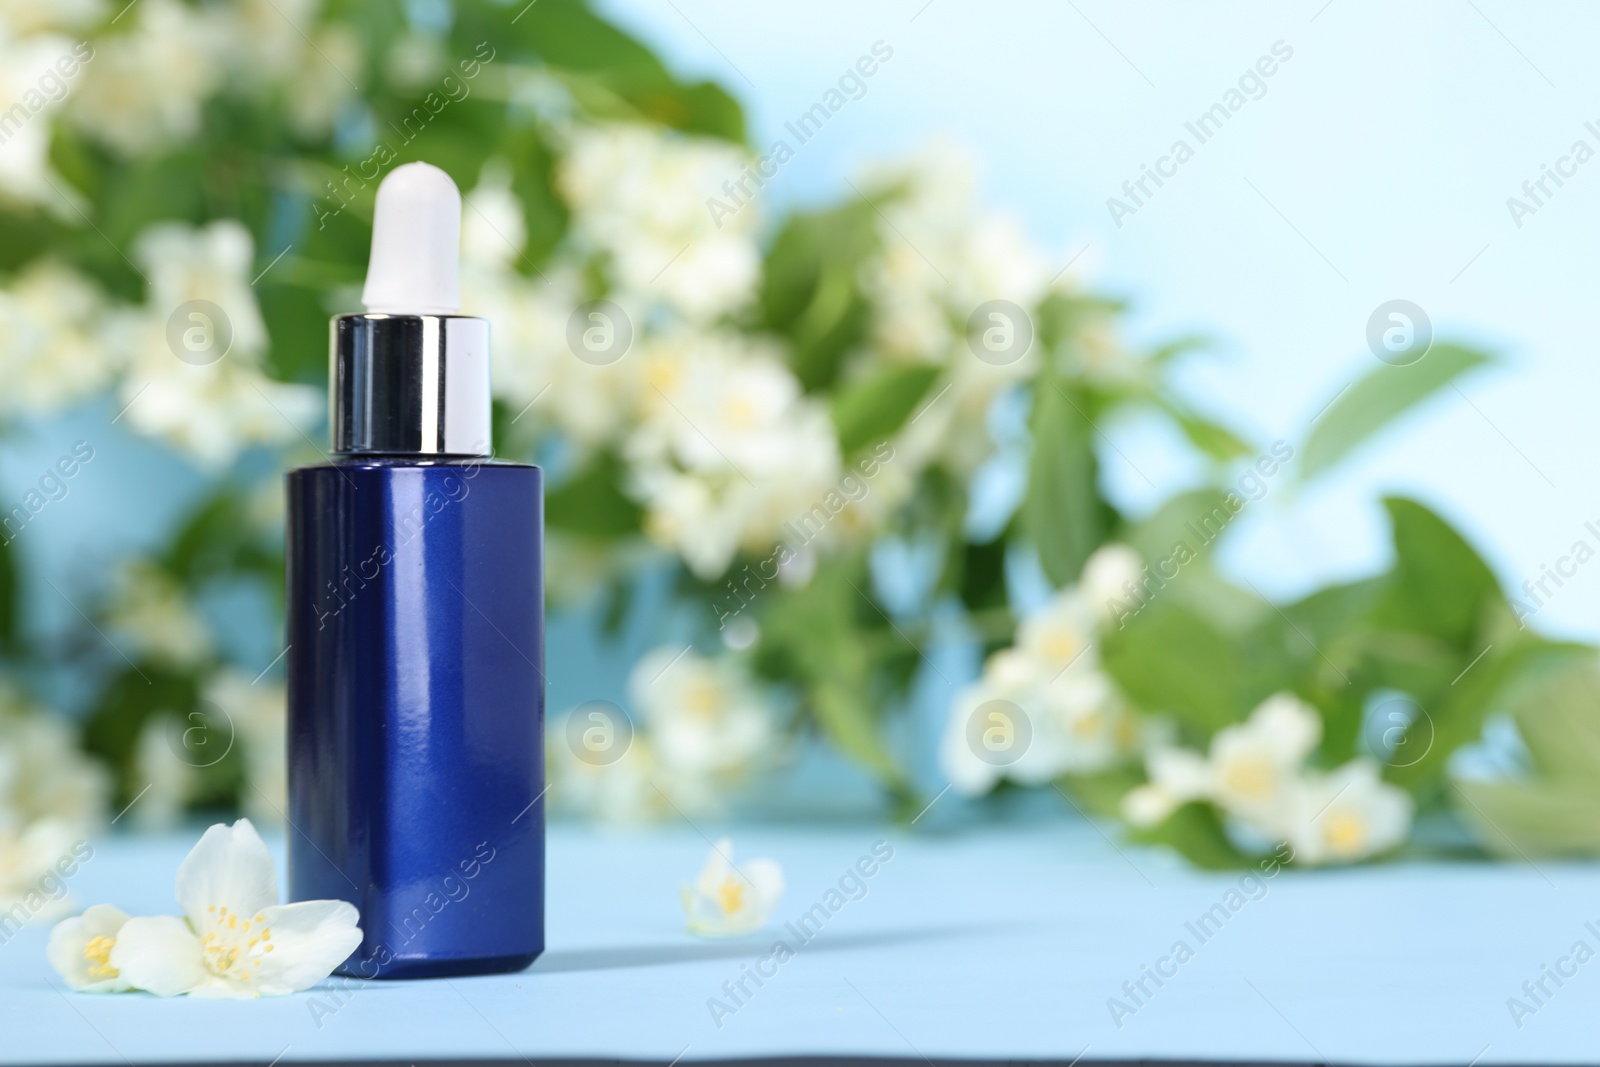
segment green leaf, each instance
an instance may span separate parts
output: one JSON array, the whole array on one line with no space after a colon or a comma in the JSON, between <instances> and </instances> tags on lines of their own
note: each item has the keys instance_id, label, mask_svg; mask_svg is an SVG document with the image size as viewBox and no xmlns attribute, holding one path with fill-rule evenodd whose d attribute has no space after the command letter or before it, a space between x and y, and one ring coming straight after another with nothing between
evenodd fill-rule
<instances>
[{"instance_id":1,"label":"green leaf","mask_svg":"<svg viewBox=\"0 0 1600 1067\"><path fill-rule=\"evenodd\" d=\"M870 710L861 693L838 683L823 680L810 691L810 703L823 734L838 750L884 780L892 781L901 778L901 772L887 750L879 734Z\"/></svg>"},{"instance_id":2,"label":"green leaf","mask_svg":"<svg viewBox=\"0 0 1600 1067\"><path fill-rule=\"evenodd\" d=\"M1225 503L1228 493L1220 488L1208 487L1181 493L1170 498L1144 519L1129 525L1122 538L1148 562L1164 560L1176 555L1184 558L1205 556L1235 514Z\"/></svg>"},{"instance_id":3,"label":"green leaf","mask_svg":"<svg viewBox=\"0 0 1600 1067\"><path fill-rule=\"evenodd\" d=\"M1222 462L1252 455L1256 450L1231 430L1219 423L1195 412L1176 399L1157 392L1153 398L1156 404L1171 417L1192 444L1212 458Z\"/></svg>"},{"instance_id":4,"label":"green leaf","mask_svg":"<svg viewBox=\"0 0 1600 1067\"><path fill-rule=\"evenodd\" d=\"M1228 838L1216 812L1208 803L1192 802L1179 808L1160 825L1146 830L1136 830L1129 835L1137 843L1166 845L1200 868L1211 870L1229 870L1255 866L1258 861L1240 851Z\"/></svg>"},{"instance_id":5,"label":"green leaf","mask_svg":"<svg viewBox=\"0 0 1600 1067\"><path fill-rule=\"evenodd\" d=\"M841 451L848 456L871 443L885 440L901 428L939 375L939 368L929 365L887 369L875 376L854 384L839 394L833 403L832 416L838 432Z\"/></svg>"},{"instance_id":6,"label":"green leaf","mask_svg":"<svg viewBox=\"0 0 1600 1067\"><path fill-rule=\"evenodd\" d=\"M1307 481L1331 467L1406 412L1467 373L1492 361L1490 356L1455 344L1436 343L1419 362L1406 366L1382 365L1342 393L1317 417L1300 455L1300 478Z\"/></svg>"},{"instance_id":7,"label":"green leaf","mask_svg":"<svg viewBox=\"0 0 1600 1067\"><path fill-rule=\"evenodd\" d=\"M23 636L21 623L24 615L21 609L22 590L18 581L16 556L8 533L3 532L5 528L0 525L0 649L8 653L17 652Z\"/></svg>"},{"instance_id":8,"label":"green leaf","mask_svg":"<svg viewBox=\"0 0 1600 1067\"><path fill-rule=\"evenodd\" d=\"M1484 848L1503 859L1527 861L1531 857L1600 855L1600 820L1594 817L1600 806L1600 789L1595 782L1566 779L1552 782L1486 781L1459 780L1453 785L1462 802L1458 809L1475 831Z\"/></svg>"},{"instance_id":9,"label":"green leaf","mask_svg":"<svg viewBox=\"0 0 1600 1067\"><path fill-rule=\"evenodd\" d=\"M830 211L791 216L776 236L765 258L760 296L760 326L768 331L789 336L791 365L808 392L834 384L846 355L864 339L870 312L857 283L862 262L879 247L872 205L859 198Z\"/></svg>"},{"instance_id":10,"label":"green leaf","mask_svg":"<svg viewBox=\"0 0 1600 1067\"><path fill-rule=\"evenodd\" d=\"M885 666L885 657L873 653L870 634L890 629L861 586L866 581L864 557L856 555L839 558L824 565L805 587L791 590L764 588L755 594L762 632L757 664L767 676L798 681L805 691L806 703L820 731L840 750L896 791L905 789L905 775L884 742L881 726L882 710L887 702L886 681L874 671Z\"/></svg>"},{"instance_id":11,"label":"green leaf","mask_svg":"<svg viewBox=\"0 0 1600 1067\"><path fill-rule=\"evenodd\" d=\"M1102 651L1103 665L1124 692L1148 713L1169 713L1204 738L1243 717L1265 693L1251 683L1251 674L1241 657L1237 638L1218 629L1204 617L1170 600L1156 600L1120 628L1104 635Z\"/></svg>"},{"instance_id":12,"label":"green leaf","mask_svg":"<svg viewBox=\"0 0 1600 1067\"><path fill-rule=\"evenodd\" d=\"M1036 384L1031 422L1033 445L1023 517L1047 577L1059 588L1075 581L1089 555L1105 540L1110 525L1098 489L1098 464L1092 445L1093 429L1081 400L1070 397L1071 386L1046 375Z\"/></svg>"},{"instance_id":13,"label":"green leaf","mask_svg":"<svg viewBox=\"0 0 1600 1067\"><path fill-rule=\"evenodd\" d=\"M1391 519L1396 560L1387 597L1375 615L1378 627L1421 632L1464 647L1475 642L1489 603L1504 604L1498 583L1489 567L1469 544L1442 518L1417 501L1392 496L1383 500Z\"/></svg>"},{"instance_id":14,"label":"green leaf","mask_svg":"<svg viewBox=\"0 0 1600 1067\"><path fill-rule=\"evenodd\" d=\"M1558 661L1558 669L1530 672L1512 697L1512 710L1519 732L1538 771L1544 775L1588 780L1600 793L1600 672L1591 653L1575 663L1568 658Z\"/></svg>"},{"instance_id":15,"label":"green leaf","mask_svg":"<svg viewBox=\"0 0 1600 1067\"><path fill-rule=\"evenodd\" d=\"M1495 781L1457 780L1455 784L1461 814L1473 826L1486 849L1499 856L1526 860L1533 856L1600 856L1600 822L1594 815L1600 808L1600 667L1592 648L1567 647L1548 651L1524 669L1502 691L1531 758L1532 770L1526 777Z\"/></svg>"},{"instance_id":16,"label":"green leaf","mask_svg":"<svg viewBox=\"0 0 1600 1067\"><path fill-rule=\"evenodd\" d=\"M590 465L552 490L546 491L545 514L547 527L597 539L615 539L638 533L642 528L643 511L638 504L622 492L623 469L619 458L607 453L592 461Z\"/></svg>"}]
</instances>

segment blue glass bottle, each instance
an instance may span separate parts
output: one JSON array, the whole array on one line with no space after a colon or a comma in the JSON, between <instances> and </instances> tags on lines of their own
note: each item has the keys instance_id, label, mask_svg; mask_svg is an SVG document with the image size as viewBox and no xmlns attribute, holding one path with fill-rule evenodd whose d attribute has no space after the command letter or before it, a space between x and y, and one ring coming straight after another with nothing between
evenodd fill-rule
<instances>
[{"instance_id":1,"label":"blue glass bottle","mask_svg":"<svg viewBox=\"0 0 1600 1067\"><path fill-rule=\"evenodd\" d=\"M289 867L291 899L347 899L359 909L365 940L341 971L361 977L398 978L498 972L525 968L543 949L544 832L543 789L542 473L537 467L489 460L488 327L482 320L450 315L365 314L334 319L332 391L333 461L289 472L286 557L289 712Z\"/></svg>"}]
</instances>

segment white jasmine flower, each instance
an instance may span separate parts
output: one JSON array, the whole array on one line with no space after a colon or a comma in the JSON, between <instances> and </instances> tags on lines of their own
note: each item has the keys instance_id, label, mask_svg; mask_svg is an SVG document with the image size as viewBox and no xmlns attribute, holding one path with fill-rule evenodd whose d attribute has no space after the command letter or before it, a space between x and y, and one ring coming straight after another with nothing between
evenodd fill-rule
<instances>
[{"instance_id":1,"label":"white jasmine flower","mask_svg":"<svg viewBox=\"0 0 1600 1067\"><path fill-rule=\"evenodd\" d=\"M1122 804L1124 814L1134 826L1149 828L1162 822L1179 807L1193 800L1207 799L1212 795L1214 777L1209 764L1202 756L1185 749L1170 747L1156 747L1147 754L1147 771L1151 781L1130 791L1124 798Z\"/></svg>"},{"instance_id":2,"label":"white jasmine flower","mask_svg":"<svg viewBox=\"0 0 1600 1067\"><path fill-rule=\"evenodd\" d=\"M1031 661L1046 679L1054 679L1080 666L1093 667L1098 664L1098 649L1095 645L1097 614L1077 587L1067 587L1050 600L1044 607L1025 618L1017 630L1016 649Z\"/></svg>"},{"instance_id":3,"label":"white jasmine flower","mask_svg":"<svg viewBox=\"0 0 1600 1067\"><path fill-rule=\"evenodd\" d=\"M552 426L562 430L581 452L615 442L625 430L637 424L639 403L646 386L638 339L630 341L630 350L611 362L590 362L580 359L569 345L568 331L571 320L585 302L582 281L570 266L548 266L540 278L528 279L506 267L491 264L463 265L467 311L487 317L495 324L492 379L495 395L513 411L513 420L522 425ZM483 247L476 255L490 259L500 238L485 225L472 240ZM637 327L633 323L597 323L595 328L628 331ZM464 219L464 238L469 229L470 213Z\"/></svg>"},{"instance_id":4,"label":"white jasmine flower","mask_svg":"<svg viewBox=\"0 0 1600 1067\"><path fill-rule=\"evenodd\" d=\"M276 869L271 854L248 819L242 819L230 826L218 824L208 829L177 872L177 898L185 917L138 917L127 920L118 931L107 961L131 986L163 996L180 995L245 998L285 994L309 988L325 978L359 946L362 936L355 907L345 901L324 900L279 904Z\"/></svg>"},{"instance_id":5,"label":"white jasmine flower","mask_svg":"<svg viewBox=\"0 0 1600 1067\"><path fill-rule=\"evenodd\" d=\"M246 79L258 88L271 81L305 75L320 59L306 44L316 25L322 0L234 0L216 12L215 32L222 54L226 56L230 79Z\"/></svg>"},{"instance_id":6,"label":"white jasmine flower","mask_svg":"<svg viewBox=\"0 0 1600 1067\"><path fill-rule=\"evenodd\" d=\"M693 321L705 322L747 303L753 297L761 259L753 235L757 212L750 207L722 219L720 228L706 205L709 198L724 196L723 183L737 178L749 160L745 151L728 143L640 125L613 124L574 128L569 149L558 166L557 187L573 209L573 235L578 246L605 256L619 291L633 304L661 303Z\"/></svg>"},{"instance_id":7,"label":"white jasmine flower","mask_svg":"<svg viewBox=\"0 0 1600 1067\"><path fill-rule=\"evenodd\" d=\"M204 698L225 716L225 724L218 724L223 734L219 741L235 740L241 750L246 776L244 806L253 819L268 824L280 823L288 806L287 785L287 699L285 685L264 680L254 682L240 671L228 669L211 676L204 685Z\"/></svg>"},{"instance_id":8,"label":"white jasmine flower","mask_svg":"<svg viewBox=\"0 0 1600 1067\"><path fill-rule=\"evenodd\" d=\"M305 138L321 138L330 135L338 115L359 95L349 79L359 76L365 69L365 57L361 34L344 22L321 25L309 34L309 43L301 55L295 72L282 80L290 122L296 133Z\"/></svg>"},{"instance_id":9,"label":"white jasmine flower","mask_svg":"<svg viewBox=\"0 0 1600 1067\"><path fill-rule=\"evenodd\" d=\"M106 13L106 0L56 0L48 4L41 4L34 0L0 0L0 22L21 37L48 32L80 29L98 22Z\"/></svg>"},{"instance_id":10,"label":"white jasmine flower","mask_svg":"<svg viewBox=\"0 0 1600 1067\"><path fill-rule=\"evenodd\" d=\"M1110 679L1093 663L1077 663L1068 671L1055 670L1034 651L1019 646L992 654L980 679L956 696L941 747L941 766L958 791L970 796L987 792L1003 777L1029 785L1046 783L1066 774L1099 771L1124 759L1138 736L1133 716ZM1004 745L979 752L987 723L974 728L971 717L994 700L1009 706L989 710L1001 716L993 725L1005 731Z\"/></svg>"},{"instance_id":11,"label":"white jasmine flower","mask_svg":"<svg viewBox=\"0 0 1600 1067\"><path fill-rule=\"evenodd\" d=\"M867 184L896 193L882 206L881 256L865 265L862 279L879 313L872 332L877 348L897 358L941 362L964 353L967 318L981 303L1005 299L1029 311L1044 295L1052 272L1041 253L1029 243L1015 220L999 215L978 215L975 166L970 154L947 141L936 141L910 160L872 169L866 177Z\"/></svg>"},{"instance_id":12,"label":"white jasmine flower","mask_svg":"<svg viewBox=\"0 0 1600 1067\"><path fill-rule=\"evenodd\" d=\"M182 304L203 299L217 305L227 317L232 343L228 357L239 355L255 360L267 348L267 334L251 282L251 269L255 254L252 236L240 221L229 218L216 220L199 229L180 223L159 223L142 232L133 245L133 254L149 281L147 301L152 312L159 316L164 330L168 316ZM163 341L162 352L169 360L173 355Z\"/></svg>"},{"instance_id":13,"label":"white jasmine flower","mask_svg":"<svg viewBox=\"0 0 1600 1067\"><path fill-rule=\"evenodd\" d=\"M84 68L82 81L69 100L68 113L87 132L121 154L129 157L157 152L173 142L193 136L201 127L201 102L219 85L223 69L220 60L226 45L208 14L175 0L142 0L127 14L132 26L125 32L98 39L95 59Z\"/></svg>"},{"instance_id":14,"label":"white jasmine flower","mask_svg":"<svg viewBox=\"0 0 1600 1067\"><path fill-rule=\"evenodd\" d=\"M672 812L656 788L672 794L669 788L651 785L661 773L648 739L635 733L624 754L611 762L602 764L580 759L568 745L563 721L551 721L546 746L550 788L547 801L556 812L612 823L627 824L649 822Z\"/></svg>"},{"instance_id":15,"label":"white jasmine flower","mask_svg":"<svg viewBox=\"0 0 1600 1067\"><path fill-rule=\"evenodd\" d=\"M955 790L968 797L988 793L1005 775L1007 767L1016 757L1011 747L1032 746L1032 716L1025 725L1009 721L1013 714L1008 708L1001 711L1008 719L993 724L1008 732L1009 736L1000 736L1007 750L993 752L974 746L971 719L985 705L995 701L1003 701L1020 709L1037 691L1038 673L1027 659L1014 650L1006 649L992 654L980 679L959 691L953 703L940 746L940 766ZM980 731L992 724L983 723L980 727Z\"/></svg>"},{"instance_id":16,"label":"white jasmine flower","mask_svg":"<svg viewBox=\"0 0 1600 1067\"><path fill-rule=\"evenodd\" d=\"M1120 805L1123 816L1134 827L1144 829L1155 827L1165 820L1181 805L1171 793L1152 783L1146 783L1135 787L1125 794Z\"/></svg>"},{"instance_id":17,"label":"white jasmine flower","mask_svg":"<svg viewBox=\"0 0 1600 1067\"><path fill-rule=\"evenodd\" d=\"M1314 709L1289 693L1280 693L1270 697L1254 710L1246 722L1222 728L1213 737L1210 748L1210 763L1215 800L1227 811L1262 826L1273 826L1283 818L1291 785L1295 782L1299 769L1321 738L1321 718Z\"/></svg>"},{"instance_id":18,"label":"white jasmine flower","mask_svg":"<svg viewBox=\"0 0 1600 1067\"><path fill-rule=\"evenodd\" d=\"M682 887L681 893L689 930L703 937L733 937L757 932L767 924L781 899L784 887L782 868L773 860L762 858L734 864L731 839L723 838L714 845L694 883Z\"/></svg>"},{"instance_id":19,"label":"white jasmine flower","mask_svg":"<svg viewBox=\"0 0 1600 1067\"><path fill-rule=\"evenodd\" d=\"M324 415L325 396L314 387L276 382L244 362L229 359L207 366L191 366L168 355L164 361L156 359L139 364L125 381L119 399L126 408L126 420L141 433L162 438L206 468L218 469L232 462L246 446L279 444L296 439Z\"/></svg>"},{"instance_id":20,"label":"white jasmine flower","mask_svg":"<svg viewBox=\"0 0 1600 1067\"><path fill-rule=\"evenodd\" d=\"M1099 615L1102 625L1116 621L1119 614L1118 607L1130 599L1129 586L1138 589L1143 576L1143 563L1137 551L1125 544L1106 544L1096 550L1085 563L1080 581L1080 587L1087 601Z\"/></svg>"},{"instance_id":21,"label":"white jasmine flower","mask_svg":"<svg viewBox=\"0 0 1600 1067\"><path fill-rule=\"evenodd\" d=\"M80 860L85 842L76 836L82 829L56 817L44 817L24 824L14 821L0 825L0 932L11 936L21 925L54 919L70 909L67 884L62 872L70 873Z\"/></svg>"},{"instance_id":22,"label":"white jasmine flower","mask_svg":"<svg viewBox=\"0 0 1600 1067\"><path fill-rule=\"evenodd\" d=\"M195 609L177 582L157 566L147 561L129 561L120 569L108 611L108 622L123 642L139 655L180 667L193 666L210 656L213 646L209 626Z\"/></svg>"},{"instance_id":23,"label":"white jasmine flower","mask_svg":"<svg viewBox=\"0 0 1600 1067\"><path fill-rule=\"evenodd\" d=\"M523 252L526 241L526 224L522 206L511 187L511 168L504 159L496 158L487 162L482 169L478 184L465 196L461 224L461 253L463 262L490 268L514 268Z\"/></svg>"},{"instance_id":24,"label":"white jasmine flower","mask_svg":"<svg viewBox=\"0 0 1600 1067\"><path fill-rule=\"evenodd\" d=\"M1297 862L1311 864L1353 862L1391 849L1406 839L1413 811L1413 800L1402 790L1381 780L1375 762L1357 759L1330 773L1305 769L1305 762L1321 738L1321 720L1315 709L1288 693L1279 693L1263 702L1244 723L1223 728L1213 738L1207 758L1181 748L1155 747L1147 755L1148 783L1129 792L1123 799L1123 812L1135 826L1154 826L1185 802L1208 799L1253 834L1290 842Z\"/></svg>"},{"instance_id":25,"label":"white jasmine flower","mask_svg":"<svg viewBox=\"0 0 1600 1067\"><path fill-rule=\"evenodd\" d=\"M47 957L52 967L62 976L69 988L81 992L116 992L130 990L132 986L111 963L111 956L117 937L130 916L113 905L93 905L80 916L63 920L51 930L47 946Z\"/></svg>"},{"instance_id":26,"label":"white jasmine flower","mask_svg":"<svg viewBox=\"0 0 1600 1067\"><path fill-rule=\"evenodd\" d=\"M187 724L171 711L163 710L149 716L140 730L134 747L133 760L136 779L149 784L130 810L130 819L143 830L160 830L172 828L181 818L193 793L198 775L195 765L183 757L181 742L175 743L185 732Z\"/></svg>"},{"instance_id":27,"label":"white jasmine flower","mask_svg":"<svg viewBox=\"0 0 1600 1067\"><path fill-rule=\"evenodd\" d=\"M135 244L135 253L150 281L147 304L137 312L124 313L114 333L130 340L134 358L121 392L128 422L142 433L163 437L207 466L219 467L231 462L246 446L298 440L306 427L322 416L325 401L319 389L269 380L255 365L267 346L267 335L250 282L253 246L248 232L236 220L219 220L200 230L167 222L151 228ZM178 358L169 340L169 321L182 305L198 300L212 303L226 321L213 321L216 312L192 311L184 336L194 336L197 363ZM231 335L231 344L221 353L223 335Z\"/></svg>"},{"instance_id":28,"label":"white jasmine flower","mask_svg":"<svg viewBox=\"0 0 1600 1067\"><path fill-rule=\"evenodd\" d=\"M644 418L624 448L631 468L630 491L647 506L646 530L656 542L678 550L695 573L709 579L723 573L739 549L765 554L781 541L794 553L820 536L824 545L844 534L832 521L849 503L837 487L842 473L836 434L825 406L801 395L799 383L771 347L725 330L702 335L683 333L653 340L644 354L649 386L644 392Z\"/></svg>"},{"instance_id":29,"label":"white jasmine flower","mask_svg":"<svg viewBox=\"0 0 1600 1067\"><path fill-rule=\"evenodd\" d=\"M1100 670L1079 664L1043 685L1035 702L1040 725L1036 742L1012 770L1014 778L1028 784L1046 782L1064 773L1084 773L1103 769L1116 763L1129 752L1136 735L1132 717L1111 679Z\"/></svg>"},{"instance_id":30,"label":"white jasmine flower","mask_svg":"<svg viewBox=\"0 0 1600 1067\"><path fill-rule=\"evenodd\" d=\"M731 775L748 770L770 755L778 736L776 719L767 701L731 656L710 658L664 645L640 659L629 676L631 699L651 737L656 758L661 766L692 780Z\"/></svg>"},{"instance_id":31,"label":"white jasmine flower","mask_svg":"<svg viewBox=\"0 0 1600 1067\"><path fill-rule=\"evenodd\" d=\"M1403 790L1380 779L1377 765L1369 759L1357 759L1328 774L1310 774L1297 783L1288 820L1288 838L1297 861L1308 864L1351 863L1389 850L1404 842L1409 831L1414 806L1411 797Z\"/></svg>"},{"instance_id":32,"label":"white jasmine flower","mask_svg":"<svg viewBox=\"0 0 1600 1067\"><path fill-rule=\"evenodd\" d=\"M0 396L0 413L49 415L105 388L117 367L112 348L104 334L105 297L94 281L53 260L39 260L30 265L4 289L0 289L0 372L8 386Z\"/></svg>"},{"instance_id":33,"label":"white jasmine flower","mask_svg":"<svg viewBox=\"0 0 1600 1067\"><path fill-rule=\"evenodd\" d=\"M5 119L0 125L0 196L26 204L42 204L71 226L82 224L72 207L82 205L81 198L53 170L49 163L50 127L63 99L74 89L83 60L77 50L80 44L69 37L52 33L37 35L18 33L9 12L0 7L0 113ZM48 28L51 19L42 13L46 5L36 5L41 13L26 21L35 29ZM64 76L64 71L73 71L73 77Z\"/></svg>"},{"instance_id":34,"label":"white jasmine flower","mask_svg":"<svg viewBox=\"0 0 1600 1067\"><path fill-rule=\"evenodd\" d=\"M26 706L13 693L0 689L0 825L25 825L35 820L54 819L76 830L90 827L103 819L110 781L102 767L84 754L77 742L75 727L60 717Z\"/></svg>"}]
</instances>

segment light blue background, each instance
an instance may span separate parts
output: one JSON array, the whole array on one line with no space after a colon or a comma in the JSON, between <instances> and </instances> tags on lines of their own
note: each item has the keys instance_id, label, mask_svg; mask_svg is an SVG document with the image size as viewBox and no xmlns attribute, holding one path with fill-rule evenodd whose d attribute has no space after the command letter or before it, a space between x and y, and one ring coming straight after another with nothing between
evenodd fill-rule
<instances>
[{"instance_id":1,"label":"light blue background","mask_svg":"<svg viewBox=\"0 0 1600 1067\"><path fill-rule=\"evenodd\" d=\"M561 827L549 836L548 952L527 971L505 976L359 984L255 1002L65 995L44 958L45 929L30 929L0 948L0 1063L42 1064L400 1060L497 1058L541 1064L563 1056L689 1062L780 1055L891 1056L913 1064L944 1057L1073 1061L1177 1059L1184 1062L1397 1064L1593 1064L1600 981L1593 958L1517 1027L1506 1002L1583 941L1596 949L1597 873L1591 865L1418 864L1324 872L1288 871L1241 885L1242 874L1195 872L1170 853L1114 848L1087 823L1003 827L951 837L885 827L741 829L735 858L773 857L785 868L786 893L765 933L727 941L700 941L685 933L676 891L703 863L708 843L688 825L644 834ZM194 835L96 843L96 855L69 884L79 903L114 901L136 915L174 912L172 876ZM895 850L858 899L846 904L719 1029L706 1003L761 958L880 839ZM1195 954L1118 1027L1106 1002L1164 958L1181 939ZM1219 903L1236 909L1203 943L1187 928Z\"/></svg>"},{"instance_id":2,"label":"light blue background","mask_svg":"<svg viewBox=\"0 0 1600 1067\"><path fill-rule=\"evenodd\" d=\"M1280 437L1299 447L1311 418L1351 380L1377 366L1364 341L1365 322L1379 303L1400 296L1422 305L1439 335L1496 349L1503 363L1443 395L1329 481L1300 496L1279 486L1241 521L1225 557L1269 594L1290 596L1380 567L1388 549L1380 493L1416 495L1462 526L1512 588L1564 554L1600 511L1591 476L1600 159L1591 161L1518 230L1505 202L1581 137L1600 150L1583 122L1600 119L1600 75L1591 54L1600 19L1593 5L1473 0L1392 5L1371 0L1298 0L1294 3L918 0L746 4L732 0L607 0L602 7L662 50L678 71L718 79L747 102L758 144L767 144L878 39L895 48L894 60L787 165L765 193L773 207L848 195L845 180L866 158L908 152L941 132L970 145L981 160L986 197L1018 215L1061 265L1082 249L1097 286L1133 300L1132 339L1153 342L1197 330L1217 338L1216 353L1185 374L1190 396L1267 443ZM1254 99L1141 210L1117 229L1104 204L1280 39L1295 52ZM1138 424L1108 428L1133 466L1108 453L1105 475L1120 501L1146 508L1189 475L1166 438ZM1538 614L1539 625L1562 635L1599 639L1600 563L1578 573Z\"/></svg>"}]
</instances>

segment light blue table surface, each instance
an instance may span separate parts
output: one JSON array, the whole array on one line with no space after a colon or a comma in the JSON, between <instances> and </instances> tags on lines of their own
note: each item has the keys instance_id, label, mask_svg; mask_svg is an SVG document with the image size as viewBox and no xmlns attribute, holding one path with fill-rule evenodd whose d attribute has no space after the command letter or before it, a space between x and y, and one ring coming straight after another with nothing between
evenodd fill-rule
<instances>
[{"instance_id":1,"label":"light blue table surface","mask_svg":"<svg viewBox=\"0 0 1600 1067\"><path fill-rule=\"evenodd\" d=\"M733 834L740 857L771 856L784 865L789 888L768 933L733 942L703 942L685 933L677 888L700 868L708 843L691 827L627 833L556 827L549 838L548 952L529 970L513 976L367 984L333 997L325 989L251 1003L64 994L44 958L45 930L30 930L0 948L0 1063L487 1059L620 1058L667 1061L810 1054L907 1058L1180 1059L1370 1063L1591 1063L1600 1061L1600 960L1586 963L1518 1027L1506 1002L1581 941L1600 951L1600 868L1587 865L1406 864L1345 871L1281 873L1202 944L1187 925L1224 898L1239 877L1193 872L1165 853L1114 848L1091 825L1065 822L934 835L884 827L747 827ZM172 912L172 875L194 837L109 840L72 883L78 903L115 902L135 913ZM895 855L819 933L718 1027L707 1005L814 903L879 839L892 843ZM1118 1027L1107 1005L1181 939L1195 954Z\"/></svg>"}]
</instances>

